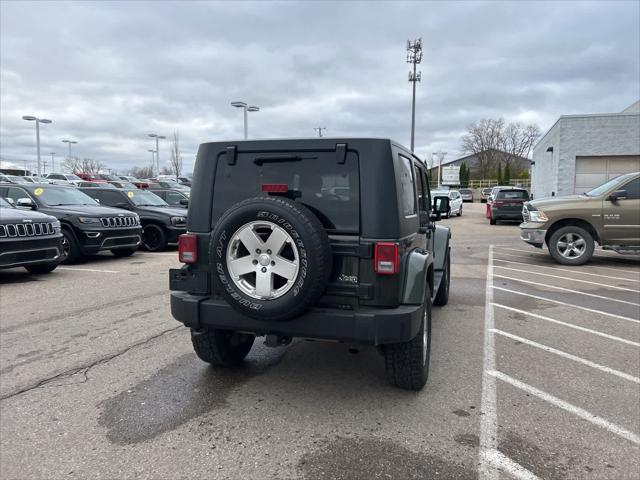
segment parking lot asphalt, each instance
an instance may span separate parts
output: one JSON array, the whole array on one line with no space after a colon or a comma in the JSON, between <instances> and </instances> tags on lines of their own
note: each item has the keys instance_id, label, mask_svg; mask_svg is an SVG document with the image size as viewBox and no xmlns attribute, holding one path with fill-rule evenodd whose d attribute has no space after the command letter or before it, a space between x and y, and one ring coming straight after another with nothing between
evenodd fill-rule
<instances>
[{"instance_id":1,"label":"parking lot asphalt","mask_svg":"<svg viewBox=\"0 0 640 480\"><path fill-rule=\"evenodd\" d=\"M465 204L463 216L442 221L453 230L451 297L448 306L434 309L430 376L424 391L407 393L385 383L382 357L372 348L353 349L338 343L295 341L287 347L270 350L257 341L243 368L228 370L210 367L195 358L186 329L172 319L169 310L168 269L178 265L176 252L140 253L124 260L102 255L87 263L60 268L50 275L35 276L18 269L0 272L0 478L328 478L363 479L586 478L637 479L640 475L640 264L637 258L598 250L593 262L580 267L557 266L546 253L519 241L517 224L489 225L481 204Z\"/></svg>"}]
</instances>

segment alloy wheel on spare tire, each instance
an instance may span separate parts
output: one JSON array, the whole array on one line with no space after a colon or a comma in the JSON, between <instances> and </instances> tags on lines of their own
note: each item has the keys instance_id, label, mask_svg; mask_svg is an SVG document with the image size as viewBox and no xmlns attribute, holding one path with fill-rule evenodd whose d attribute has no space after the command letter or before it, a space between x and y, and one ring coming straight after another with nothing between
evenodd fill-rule
<instances>
[{"instance_id":1,"label":"alloy wheel on spare tire","mask_svg":"<svg viewBox=\"0 0 640 480\"><path fill-rule=\"evenodd\" d=\"M286 320L302 314L320 298L328 281L332 266L332 255L327 233L318 218L304 205L282 197L257 197L240 202L232 207L220 218L213 233L210 257L213 263L215 282L230 305L241 313L258 319L273 320Z\"/></svg>"}]
</instances>

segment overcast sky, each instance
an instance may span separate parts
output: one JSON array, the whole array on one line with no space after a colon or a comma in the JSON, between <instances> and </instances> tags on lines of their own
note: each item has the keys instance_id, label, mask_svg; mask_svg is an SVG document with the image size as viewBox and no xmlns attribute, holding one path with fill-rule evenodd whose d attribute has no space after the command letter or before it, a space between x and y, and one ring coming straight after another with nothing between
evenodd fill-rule
<instances>
[{"instance_id":1,"label":"overcast sky","mask_svg":"<svg viewBox=\"0 0 640 480\"><path fill-rule=\"evenodd\" d=\"M178 128L187 171L191 170L199 142L237 139L243 135L241 110L230 107L230 101L241 100L260 106L261 112L248 114L250 138L306 137L315 135L313 127L326 125L328 136L388 136L410 146L411 87L405 57L406 39L423 37L422 82L417 85L416 151L421 157L438 150L447 151L449 160L458 156L461 135L468 124L484 117L503 117L509 121L535 122L546 131L560 114L613 112L621 110L640 98L640 2L414 2L258 2L44 2L0 2L0 158L20 164L35 159L35 123L21 120L22 115L34 115L54 120L40 129L43 159L54 150L59 161L67 151L62 139L78 140L73 154L93 158L121 171L150 163L151 131L169 136ZM169 141L160 144L160 161L169 160Z\"/></svg>"}]
</instances>

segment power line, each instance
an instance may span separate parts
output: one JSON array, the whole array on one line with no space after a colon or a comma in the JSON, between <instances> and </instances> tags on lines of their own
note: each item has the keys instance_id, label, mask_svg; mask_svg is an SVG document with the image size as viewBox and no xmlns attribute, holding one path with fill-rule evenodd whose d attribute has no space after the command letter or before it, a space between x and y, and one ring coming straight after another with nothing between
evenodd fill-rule
<instances>
[{"instance_id":1,"label":"power line","mask_svg":"<svg viewBox=\"0 0 640 480\"><path fill-rule=\"evenodd\" d=\"M423 54L422 53L422 39L419 38L413 41L408 40L406 49L407 51L406 62L413 65L413 71L409 71L408 79L412 84L412 110L411 133L411 151L414 152L415 122L415 108L416 86L416 82L421 82L421 72L417 72L416 69L417 64L421 63Z\"/></svg>"}]
</instances>

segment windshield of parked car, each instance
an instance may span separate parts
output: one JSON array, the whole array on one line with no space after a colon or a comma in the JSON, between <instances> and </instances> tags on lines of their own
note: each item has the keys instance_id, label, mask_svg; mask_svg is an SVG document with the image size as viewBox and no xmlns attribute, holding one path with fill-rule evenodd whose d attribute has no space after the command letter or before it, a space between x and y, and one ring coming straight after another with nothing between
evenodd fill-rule
<instances>
[{"instance_id":1,"label":"windshield of parked car","mask_svg":"<svg viewBox=\"0 0 640 480\"><path fill-rule=\"evenodd\" d=\"M137 206L168 206L168 204L158 196L151 192L136 189L127 191L127 195L130 200Z\"/></svg>"},{"instance_id":2,"label":"windshield of parked car","mask_svg":"<svg viewBox=\"0 0 640 480\"><path fill-rule=\"evenodd\" d=\"M603 194L616 186L621 184L630 178L634 174L625 174L627 175L622 175L615 178L595 188L588 192L585 192L584 195L591 197L599 196Z\"/></svg>"},{"instance_id":3,"label":"windshield of parked car","mask_svg":"<svg viewBox=\"0 0 640 480\"><path fill-rule=\"evenodd\" d=\"M497 199L501 199L508 200L512 199L527 200L529 199L528 192L525 190L507 190L505 191L499 191L496 196Z\"/></svg>"},{"instance_id":4,"label":"windshield of parked car","mask_svg":"<svg viewBox=\"0 0 640 480\"><path fill-rule=\"evenodd\" d=\"M1 197L0 198L0 208L14 208L8 201Z\"/></svg>"},{"instance_id":5,"label":"windshield of parked car","mask_svg":"<svg viewBox=\"0 0 640 480\"><path fill-rule=\"evenodd\" d=\"M83 179L78 176L74 174L68 174L64 176L67 180L76 181L80 181Z\"/></svg>"},{"instance_id":6,"label":"windshield of parked car","mask_svg":"<svg viewBox=\"0 0 640 480\"><path fill-rule=\"evenodd\" d=\"M30 191L38 200L48 206L69 205L97 205L97 203L94 199L74 188L70 187L59 187L41 186L43 187L32 188Z\"/></svg>"}]
</instances>

